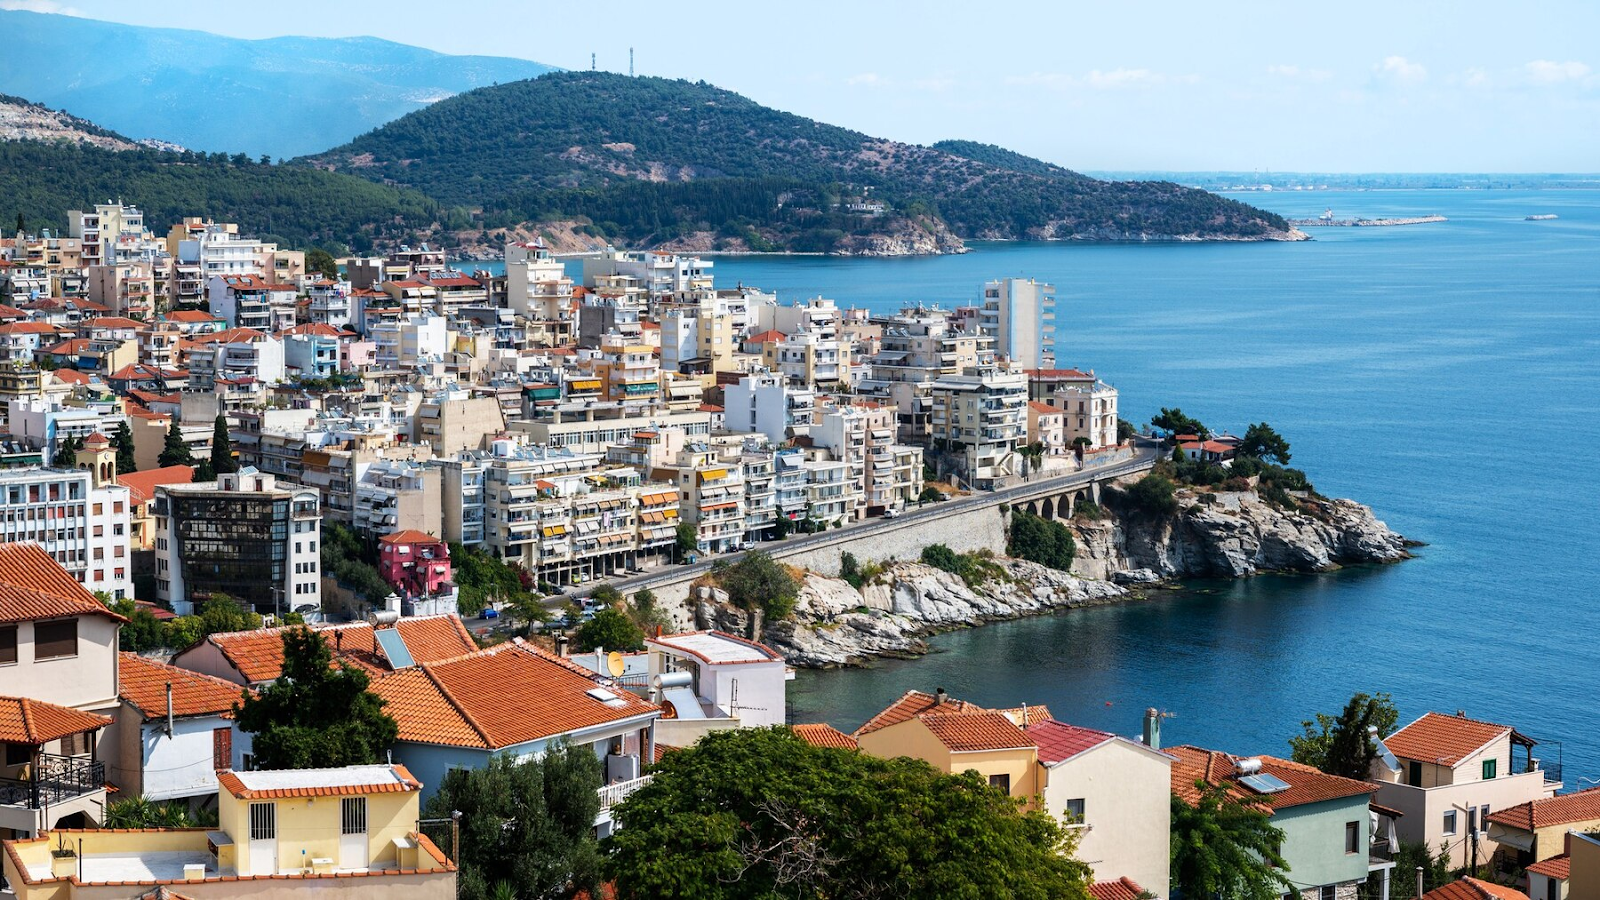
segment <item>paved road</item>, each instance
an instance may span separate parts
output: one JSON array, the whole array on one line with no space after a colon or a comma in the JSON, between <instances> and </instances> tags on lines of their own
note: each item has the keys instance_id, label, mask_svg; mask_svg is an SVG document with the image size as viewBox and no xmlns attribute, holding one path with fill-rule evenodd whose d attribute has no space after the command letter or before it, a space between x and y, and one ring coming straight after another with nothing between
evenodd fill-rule
<instances>
[{"instance_id":1,"label":"paved road","mask_svg":"<svg viewBox=\"0 0 1600 900\"><path fill-rule=\"evenodd\" d=\"M876 517L817 534L792 534L781 542L765 542L761 548L782 550L786 554L838 539L841 531L849 532L892 524L900 525L943 516L972 506L995 505L1017 499L1058 494L1097 481L1109 480L1149 469L1161 455L1154 446L1138 446L1133 459L1110 465L1077 471L1058 477L1033 479L1016 486L997 491L977 491L954 500L928 504L905 512L891 521ZM695 578L709 571L715 562L733 563L743 557L743 551L701 559L694 564L665 566L623 579L613 579L607 582L627 595L644 588ZM548 601L547 605L558 606L575 596L586 595L594 586L585 588Z\"/></svg>"}]
</instances>

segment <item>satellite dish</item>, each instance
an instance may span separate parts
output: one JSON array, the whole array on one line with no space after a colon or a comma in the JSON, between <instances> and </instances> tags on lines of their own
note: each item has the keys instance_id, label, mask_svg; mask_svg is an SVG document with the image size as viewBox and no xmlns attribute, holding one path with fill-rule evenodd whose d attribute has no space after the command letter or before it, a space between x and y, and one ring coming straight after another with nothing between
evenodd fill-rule
<instances>
[{"instance_id":1,"label":"satellite dish","mask_svg":"<svg viewBox=\"0 0 1600 900\"><path fill-rule=\"evenodd\" d=\"M625 661L623 655L617 651L612 651L607 654L606 661L608 670L613 677L621 677L625 671Z\"/></svg>"}]
</instances>

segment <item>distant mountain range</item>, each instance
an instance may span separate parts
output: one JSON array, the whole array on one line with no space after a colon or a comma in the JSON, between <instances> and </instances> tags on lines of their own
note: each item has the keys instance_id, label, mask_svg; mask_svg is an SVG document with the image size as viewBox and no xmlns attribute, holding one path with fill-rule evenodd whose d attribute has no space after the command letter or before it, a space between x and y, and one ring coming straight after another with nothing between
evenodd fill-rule
<instances>
[{"instance_id":1,"label":"distant mountain range","mask_svg":"<svg viewBox=\"0 0 1600 900\"><path fill-rule=\"evenodd\" d=\"M315 166L417 189L489 228L574 219L609 240L651 246L688 240L687 249L775 249L857 252L896 252L872 242L887 232L917 242L909 227L947 244L946 235L983 239L1271 239L1291 236L1285 219L1254 207L1168 182L1104 182L1000 148L961 140L923 147L875 137L762 106L740 95L707 84L594 72L563 72L463 93L411 113L338 148L305 159Z\"/></svg>"},{"instance_id":2,"label":"distant mountain range","mask_svg":"<svg viewBox=\"0 0 1600 900\"><path fill-rule=\"evenodd\" d=\"M502 57L454 56L373 38L282 38L243 40L195 31L143 27L54 14L0 9L0 34L6 36L0 58L0 91L60 109L136 139L156 138L192 149L287 158L323 150L447 96L478 87L537 76L553 68L539 63ZM263 16L275 15L270 5L259 10Z\"/></svg>"}]
</instances>

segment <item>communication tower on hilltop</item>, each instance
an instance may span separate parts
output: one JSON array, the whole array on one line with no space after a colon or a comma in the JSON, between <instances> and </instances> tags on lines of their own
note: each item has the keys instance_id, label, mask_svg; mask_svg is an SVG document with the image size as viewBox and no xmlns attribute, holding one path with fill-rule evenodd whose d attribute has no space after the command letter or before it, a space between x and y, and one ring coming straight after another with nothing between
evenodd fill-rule
<instances>
[{"instance_id":1,"label":"communication tower on hilltop","mask_svg":"<svg viewBox=\"0 0 1600 900\"><path fill-rule=\"evenodd\" d=\"M634 77L634 49L630 46L629 53L629 76Z\"/></svg>"}]
</instances>

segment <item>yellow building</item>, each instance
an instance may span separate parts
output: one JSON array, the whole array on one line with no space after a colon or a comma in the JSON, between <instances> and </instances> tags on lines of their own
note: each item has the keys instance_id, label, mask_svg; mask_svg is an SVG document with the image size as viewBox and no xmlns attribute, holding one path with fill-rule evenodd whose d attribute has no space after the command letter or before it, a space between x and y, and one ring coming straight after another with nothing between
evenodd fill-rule
<instances>
[{"instance_id":1,"label":"yellow building","mask_svg":"<svg viewBox=\"0 0 1600 900\"><path fill-rule=\"evenodd\" d=\"M36 839L5 841L4 872L19 900L117 900L158 894L162 888L196 900L246 896L268 900L303 896L308 889L364 900L448 900L456 895L456 867L426 836L416 832L421 784L401 765L370 765L331 769L219 772L219 826L215 829L80 830L49 832Z\"/></svg>"},{"instance_id":2,"label":"yellow building","mask_svg":"<svg viewBox=\"0 0 1600 900\"><path fill-rule=\"evenodd\" d=\"M1005 789L1011 796L1036 804L1042 789L1037 747L1033 739L1005 714L947 698L942 691L932 697L913 691L862 727L855 736L862 752L885 758L907 756L924 760L943 773L954 774L972 770L985 777L990 784Z\"/></svg>"}]
</instances>

